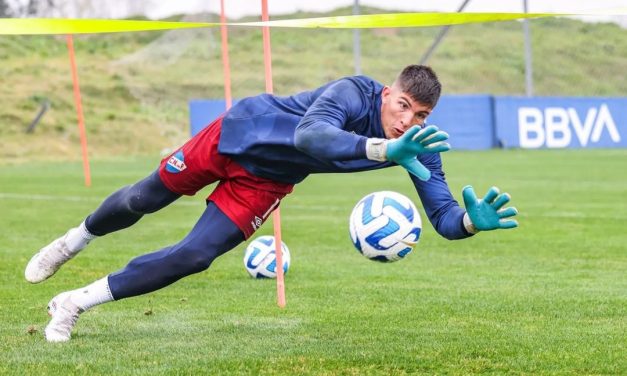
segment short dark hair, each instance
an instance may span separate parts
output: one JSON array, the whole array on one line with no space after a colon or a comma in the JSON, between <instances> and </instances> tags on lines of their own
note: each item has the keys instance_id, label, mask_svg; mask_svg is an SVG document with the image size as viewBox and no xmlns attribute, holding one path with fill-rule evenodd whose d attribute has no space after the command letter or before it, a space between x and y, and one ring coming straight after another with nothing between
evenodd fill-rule
<instances>
[{"instance_id":1,"label":"short dark hair","mask_svg":"<svg viewBox=\"0 0 627 376\"><path fill-rule=\"evenodd\" d=\"M408 94L414 101L434 108L438 102L441 92L442 87L435 72L429 66L419 65L410 65L405 67L395 81L404 93Z\"/></svg>"}]
</instances>

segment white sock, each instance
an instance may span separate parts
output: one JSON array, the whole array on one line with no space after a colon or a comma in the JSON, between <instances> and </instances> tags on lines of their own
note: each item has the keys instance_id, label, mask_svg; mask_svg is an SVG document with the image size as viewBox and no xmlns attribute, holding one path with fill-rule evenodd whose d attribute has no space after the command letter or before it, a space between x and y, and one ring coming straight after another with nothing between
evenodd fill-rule
<instances>
[{"instance_id":1,"label":"white sock","mask_svg":"<svg viewBox=\"0 0 627 376\"><path fill-rule=\"evenodd\" d=\"M71 252L76 253L83 249L90 241L97 237L88 231L85 226L84 220L79 226L79 227L71 229L68 233L65 239L68 248Z\"/></svg>"},{"instance_id":2,"label":"white sock","mask_svg":"<svg viewBox=\"0 0 627 376\"><path fill-rule=\"evenodd\" d=\"M108 276L96 281L91 284L73 291L71 293L71 301L84 311L89 309L94 306L112 301L114 300L109 288Z\"/></svg>"}]
</instances>

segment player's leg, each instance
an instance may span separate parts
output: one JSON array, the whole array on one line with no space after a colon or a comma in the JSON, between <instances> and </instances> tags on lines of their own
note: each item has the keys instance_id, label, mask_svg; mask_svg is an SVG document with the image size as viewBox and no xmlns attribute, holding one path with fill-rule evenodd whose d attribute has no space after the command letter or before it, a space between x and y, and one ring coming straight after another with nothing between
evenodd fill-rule
<instances>
[{"instance_id":1,"label":"player's leg","mask_svg":"<svg viewBox=\"0 0 627 376\"><path fill-rule=\"evenodd\" d=\"M72 329L76 323L79 314L98 304L144 294L160 289L184 277L207 269L215 259L236 246L244 240L244 235L240 228L219 209L214 203L210 202L199 220L191 231L181 242L158 251L140 256L132 260L126 267L103 278L83 288L59 294L50 301L48 309L52 318L45 330L46 339L51 342L62 342L70 339Z\"/></svg>"},{"instance_id":2,"label":"player's leg","mask_svg":"<svg viewBox=\"0 0 627 376\"><path fill-rule=\"evenodd\" d=\"M25 278L32 283L38 283L50 277L66 262L72 258L97 236L101 236L130 226L137 222L143 215L154 212L166 206L181 196L169 190L160 179L158 172L154 172L153 174L134 184L122 188L105 199L102 204L77 227L71 229L63 236L55 240L38 252L29 262L25 270Z\"/></svg>"},{"instance_id":3,"label":"player's leg","mask_svg":"<svg viewBox=\"0 0 627 376\"><path fill-rule=\"evenodd\" d=\"M124 269L109 275L109 283L113 297L117 300L129 297L145 294L162 288L186 276L206 270L217 257L232 249L244 240L244 236L242 232L213 202L209 202L204 212L189 234L180 242L153 253L140 256L131 261Z\"/></svg>"},{"instance_id":4,"label":"player's leg","mask_svg":"<svg viewBox=\"0 0 627 376\"><path fill-rule=\"evenodd\" d=\"M207 269L216 258L234 247L245 239L249 238L279 204L281 199L292 190L293 185L278 183L252 176L235 163L228 168L230 175L218 185L209 198L210 202L201 217L192 230L181 242L153 253L134 258L125 268L106 277L84 288L61 294L54 298L49 305L52 318L45 331L48 341L66 341L70 339L72 329L80 313L97 304L139 295L158 290L184 277Z\"/></svg>"},{"instance_id":5,"label":"player's leg","mask_svg":"<svg viewBox=\"0 0 627 376\"><path fill-rule=\"evenodd\" d=\"M184 277L207 269L216 258L251 236L277 206L285 195L292 191L293 186L289 184L276 183L268 180L254 177L237 165L231 165L229 179L220 182L209 198L209 202L203 214L190 232L181 242L156 252L135 258L121 271L110 274L108 280L112 296L117 300L158 290ZM238 174L235 179L232 174Z\"/></svg>"}]
</instances>

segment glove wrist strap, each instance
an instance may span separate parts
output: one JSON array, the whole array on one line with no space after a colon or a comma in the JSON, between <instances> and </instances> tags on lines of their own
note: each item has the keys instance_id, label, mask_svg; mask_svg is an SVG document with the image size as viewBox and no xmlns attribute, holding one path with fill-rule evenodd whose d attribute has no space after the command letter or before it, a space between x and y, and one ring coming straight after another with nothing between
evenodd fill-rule
<instances>
[{"instance_id":1,"label":"glove wrist strap","mask_svg":"<svg viewBox=\"0 0 627 376\"><path fill-rule=\"evenodd\" d=\"M387 145L388 141L387 139L373 138L368 138L366 142L366 155L368 159L381 162L387 161L386 153L387 151Z\"/></svg>"},{"instance_id":2,"label":"glove wrist strap","mask_svg":"<svg viewBox=\"0 0 627 376\"><path fill-rule=\"evenodd\" d=\"M471 234L475 234L479 232L474 225L469 217L468 213L465 213L463 217L463 224L467 232Z\"/></svg>"}]
</instances>

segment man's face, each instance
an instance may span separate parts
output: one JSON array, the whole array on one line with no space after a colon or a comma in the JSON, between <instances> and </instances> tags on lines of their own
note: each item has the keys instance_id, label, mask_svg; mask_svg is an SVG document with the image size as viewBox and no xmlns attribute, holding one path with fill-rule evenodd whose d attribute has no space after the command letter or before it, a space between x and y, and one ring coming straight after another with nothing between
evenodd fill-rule
<instances>
[{"instance_id":1,"label":"man's face","mask_svg":"<svg viewBox=\"0 0 627 376\"><path fill-rule=\"evenodd\" d=\"M402 91L399 86L395 84L390 87L385 86L382 92L381 120L385 136L388 140L400 137L407 129L417 124L423 126L427 117L431 112L433 108L415 101L407 94Z\"/></svg>"}]
</instances>

